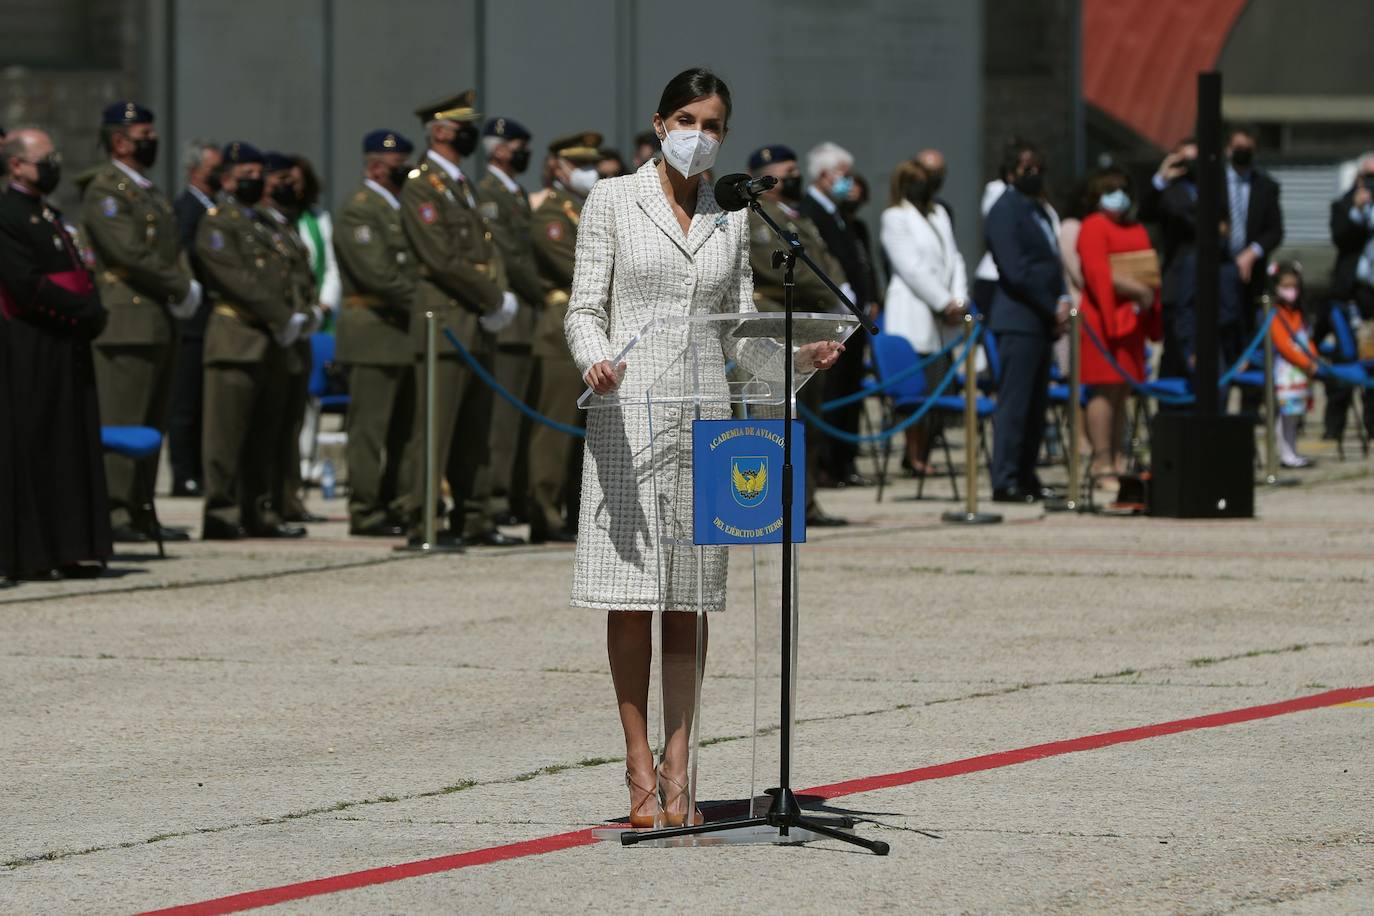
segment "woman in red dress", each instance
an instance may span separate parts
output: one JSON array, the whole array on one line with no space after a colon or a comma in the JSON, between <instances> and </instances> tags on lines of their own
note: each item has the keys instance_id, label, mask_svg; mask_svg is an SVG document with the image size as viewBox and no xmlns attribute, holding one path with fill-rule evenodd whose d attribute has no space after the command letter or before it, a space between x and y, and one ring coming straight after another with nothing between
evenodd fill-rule
<instances>
[{"instance_id":1,"label":"woman in red dress","mask_svg":"<svg viewBox=\"0 0 1374 916\"><path fill-rule=\"evenodd\" d=\"M1112 274L1111 255L1152 250L1146 229L1134 219L1129 178L1119 169L1106 169L1094 176L1089 185L1089 196L1097 210L1084 219L1077 244L1085 284L1082 301L1081 379L1091 392L1086 409L1086 433L1092 450L1091 471L1095 478L1119 474L1126 469L1122 452L1129 387L1121 375L1123 371L1136 381L1145 379L1145 343L1148 330L1159 322L1158 290L1141 282ZM1098 344L1110 354L1115 366L1102 354Z\"/></svg>"}]
</instances>

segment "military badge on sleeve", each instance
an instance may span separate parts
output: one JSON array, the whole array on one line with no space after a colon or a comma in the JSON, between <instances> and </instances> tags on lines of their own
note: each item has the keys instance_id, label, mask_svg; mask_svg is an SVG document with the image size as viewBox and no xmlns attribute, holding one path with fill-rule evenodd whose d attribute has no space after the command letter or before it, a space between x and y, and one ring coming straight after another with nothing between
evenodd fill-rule
<instances>
[{"instance_id":1,"label":"military badge on sleeve","mask_svg":"<svg viewBox=\"0 0 1374 916\"><path fill-rule=\"evenodd\" d=\"M437 221L437 211L435 207L432 203L424 203L419 206L418 211L421 221L427 225L431 225Z\"/></svg>"},{"instance_id":2,"label":"military badge on sleeve","mask_svg":"<svg viewBox=\"0 0 1374 916\"><path fill-rule=\"evenodd\" d=\"M208 246L211 250L218 251L224 250L225 242L224 234L218 229L210 231L208 238Z\"/></svg>"},{"instance_id":3,"label":"military badge on sleeve","mask_svg":"<svg viewBox=\"0 0 1374 916\"><path fill-rule=\"evenodd\" d=\"M555 222L548 225L546 231L547 238L552 241L559 241L563 236L563 228L561 224Z\"/></svg>"},{"instance_id":4,"label":"military badge on sleeve","mask_svg":"<svg viewBox=\"0 0 1374 916\"><path fill-rule=\"evenodd\" d=\"M113 217L117 215L118 211L118 202L111 196L106 196L101 203L101 211L105 217Z\"/></svg>"},{"instance_id":5,"label":"military badge on sleeve","mask_svg":"<svg viewBox=\"0 0 1374 916\"><path fill-rule=\"evenodd\" d=\"M363 225L355 227L354 234L355 241L359 244L368 244L372 239L372 235L370 227Z\"/></svg>"}]
</instances>

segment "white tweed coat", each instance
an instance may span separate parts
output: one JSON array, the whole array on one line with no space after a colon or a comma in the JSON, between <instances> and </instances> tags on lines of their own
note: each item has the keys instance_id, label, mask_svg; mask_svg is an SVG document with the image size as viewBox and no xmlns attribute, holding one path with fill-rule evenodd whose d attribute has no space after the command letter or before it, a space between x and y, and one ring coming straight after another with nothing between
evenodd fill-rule
<instances>
[{"instance_id":1,"label":"white tweed coat","mask_svg":"<svg viewBox=\"0 0 1374 916\"><path fill-rule=\"evenodd\" d=\"M597 181L582 210L578 229L574 279L564 327L570 350L581 374L598 361L611 359L651 320L724 312L753 312L752 277L748 257L748 212L724 213L703 180L689 231L685 236L662 190L653 159L632 175ZM589 411L571 605L591 608L633 611L695 611L697 606L696 548L691 546L691 408L655 407L651 421L647 408L611 408ZM685 385L684 333L653 336L630 352L618 395L631 404L654 383L656 394L666 386ZM698 349L697 373L717 397L701 411L704 418L727 418L725 361L735 355L730 341L714 336ZM712 612L724 608L727 548L710 547L703 550L704 607Z\"/></svg>"}]
</instances>

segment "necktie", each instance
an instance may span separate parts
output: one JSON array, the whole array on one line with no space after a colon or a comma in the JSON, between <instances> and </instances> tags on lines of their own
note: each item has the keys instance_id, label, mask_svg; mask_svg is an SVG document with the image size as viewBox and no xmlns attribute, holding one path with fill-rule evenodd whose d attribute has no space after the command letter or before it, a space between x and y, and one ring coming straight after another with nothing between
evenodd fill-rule
<instances>
[{"instance_id":1,"label":"necktie","mask_svg":"<svg viewBox=\"0 0 1374 916\"><path fill-rule=\"evenodd\" d=\"M1245 247L1247 210L1245 202L1242 198L1244 187L1244 179L1236 175L1231 179L1230 198L1230 237L1231 255L1237 255Z\"/></svg>"}]
</instances>

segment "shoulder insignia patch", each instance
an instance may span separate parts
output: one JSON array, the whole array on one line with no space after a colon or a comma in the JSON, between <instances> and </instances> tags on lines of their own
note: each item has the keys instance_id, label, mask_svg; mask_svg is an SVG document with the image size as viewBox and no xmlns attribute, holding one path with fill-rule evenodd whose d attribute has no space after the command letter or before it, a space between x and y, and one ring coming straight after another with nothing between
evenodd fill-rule
<instances>
[{"instance_id":1,"label":"shoulder insignia patch","mask_svg":"<svg viewBox=\"0 0 1374 916\"><path fill-rule=\"evenodd\" d=\"M427 225L431 225L437 221L438 216L436 207L431 203L422 203L418 209L418 214L422 222Z\"/></svg>"},{"instance_id":2,"label":"shoulder insignia patch","mask_svg":"<svg viewBox=\"0 0 1374 916\"><path fill-rule=\"evenodd\" d=\"M547 238L552 241L558 241L563 237L564 231L562 225L556 222L550 222L546 229Z\"/></svg>"},{"instance_id":3,"label":"shoulder insignia patch","mask_svg":"<svg viewBox=\"0 0 1374 916\"><path fill-rule=\"evenodd\" d=\"M211 250L218 251L222 250L225 245L225 239L223 234L220 230L216 229L210 232L208 238L208 245Z\"/></svg>"},{"instance_id":4,"label":"shoulder insignia patch","mask_svg":"<svg viewBox=\"0 0 1374 916\"><path fill-rule=\"evenodd\" d=\"M362 244L368 244L372 239L372 235L370 227L366 225L358 225L354 231L354 238L357 243Z\"/></svg>"},{"instance_id":5,"label":"shoulder insignia patch","mask_svg":"<svg viewBox=\"0 0 1374 916\"><path fill-rule=\"evenodd\" d=\"M113 217L117 215L118 211L118 204L113 196L106 196L101 203L101 211L105 217Z\"/></svg>"}]
</instances>

